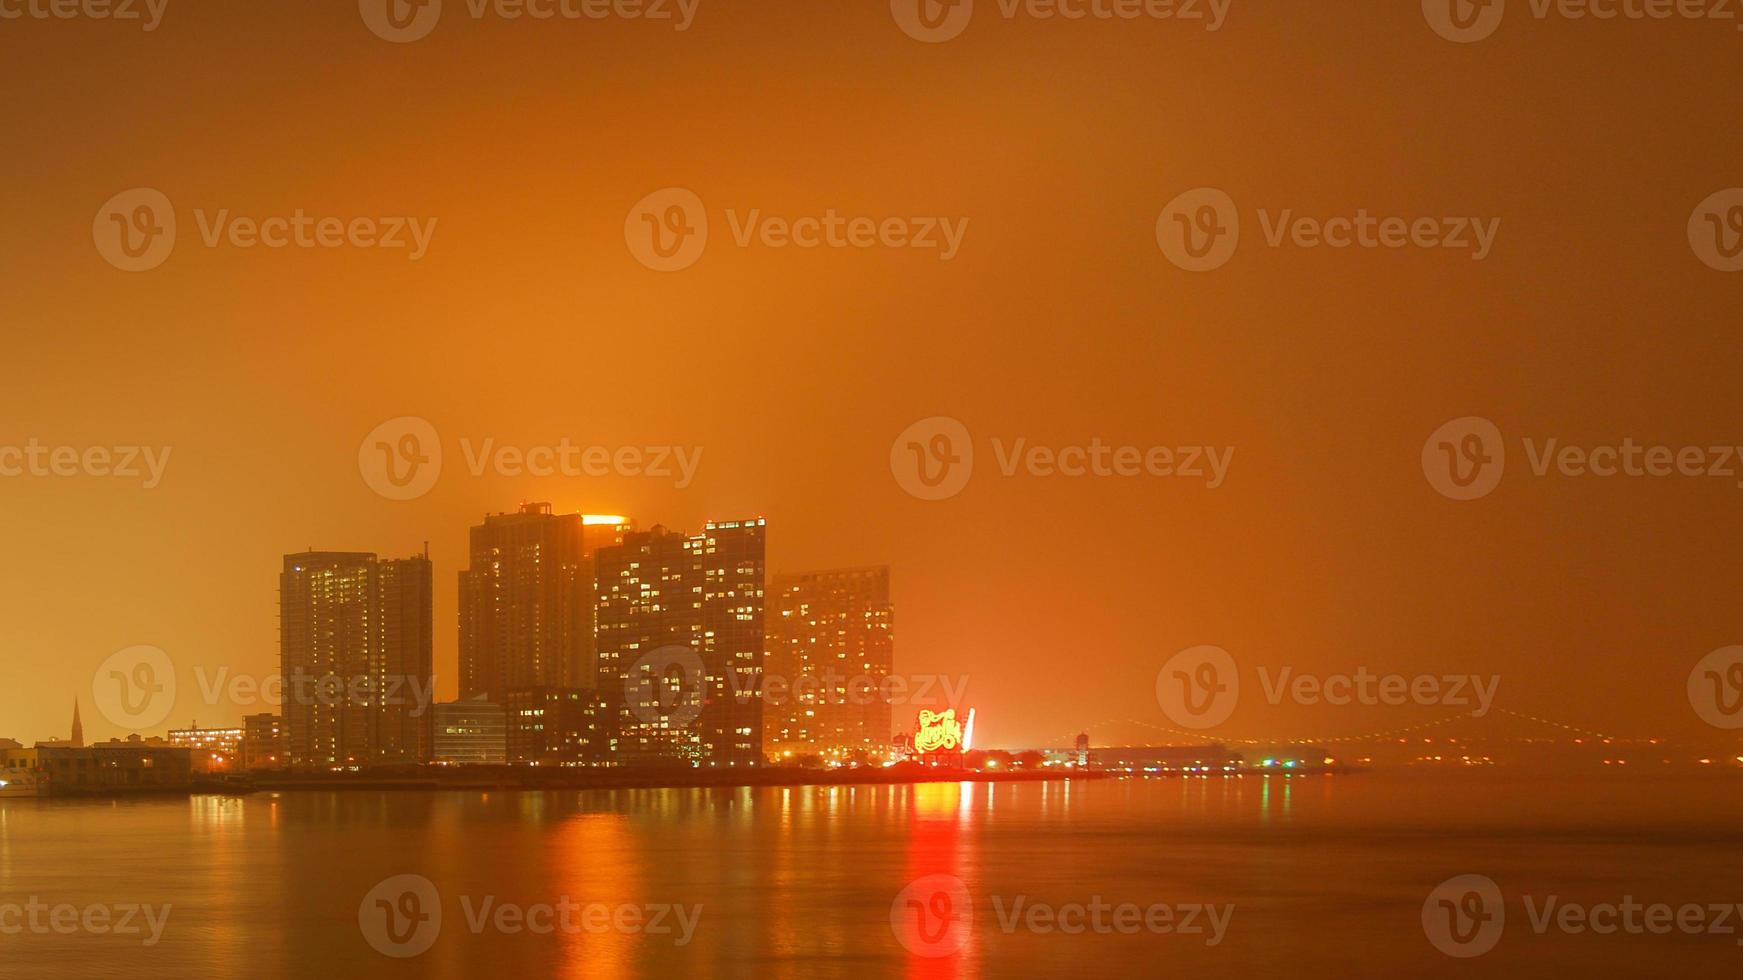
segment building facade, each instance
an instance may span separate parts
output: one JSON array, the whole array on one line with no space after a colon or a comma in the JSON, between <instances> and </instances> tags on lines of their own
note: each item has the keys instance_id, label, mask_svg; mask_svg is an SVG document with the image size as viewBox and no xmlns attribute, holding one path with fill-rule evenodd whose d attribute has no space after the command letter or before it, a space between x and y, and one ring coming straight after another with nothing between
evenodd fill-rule
<instances>
[{"instance_id":1,"label":"building facade","mask_svg":"<svg viewBox=\"0 0 1743 980\"><path fill-rule=\"evenodd\" d=\"M546 766L603 766L612 763L608 707L604 699L594 689L552 688L536 688L511 692L502 703L506 719L507 758L510 763Z\"/></svg>"},{"instance_id":2,"label":"building facade","mask_svg":"<svg viewBox=\"0 0 1743 980\"><path fill-rule=\"evenodd\" d=\"M502 706L477 698L439 704L434 707L434 762L447 765L500 765L506 762L506 717Z\"/></svg>"},{"instance_id":3,"label":"building facade","mask_svg":"<svg viewBox=\"0 0 1743 980\"><path fill-rule=\"evenodd\" d=\"M45 744L37 746L37 796L61 796L188 792L192 784L192 753L188 748L169 745L164 739L134 736L124 740L115 740L84 747Z\"/></svg>"},{"instance_id":4,"label":"building facade","mask_svg":"<svg viewBox=\"0 0 1743 980\"><path fill-rule=\"evenodd\" d=\"M0 798L13 797L34 797L39 795L40 758L38 749L27 748L17 741L9 739L0 739Z\"/></svg>"},{"instance_id":5,"label":"building facade","mask_svg":"<svg viewBox=\"0 0 1743 980\"><path fill-rule=\"evenodd\" d=\"M766 749L775 758L811 755L838 760L861 755L880 758L889 752L895 732L888 682L893 666L893 610L887 566L781 575L770 585L768 603L768 655L764 684Z\"/></svg>"},{"instance_id":6,"label":"building facade","mask_svg":"<svg viewBox=\"0 0 1743 980\"><path fill-rule=\"evenodd\" d=\"M190 749L194 772L222 772L235 770L239 764L245 729L203 729L196 726L190 729L172 730L168 733L169 745Z\"/></svg>"},{"instance_id":7,"label":"building facade","mask_svg":"<svg viewBox=\"0 0 1743 980\"><path fill-rule=\"evenodd\" d=\"M286 735L282 719L276 714L264 713L246 716L243 721L243 735L241 745L241 765L244 770L250 771L283 769L289 765L286 750Z\"/></svg>"},{"instance_id":8,"label":"building facade","mask_svg":"<svg viewBox=\"0 0 1743 980\"><path fill-rule=\"evenodd\" d=\"M528 503L516 513L487 516L483 524L471 529L469 567L459 574L461 698L503 699L509 692L542 688L593 688L598 678L594 640L594 553L598 548L616 544L628 522L625 518L575 514L554 514L549 503Z\"/></svg>"},{"instance_id":9,"label":"building facade","mask_svg":"<svg viewBox=\"0 0 1743 980\"><path fill-rule=\"evenodd\" d=\"M701 766L756 765L763 761L763 709L761 685L765 654L766 521L709 522L701 534L687 535L658 527L648 532L627 532L621 545L599 550L597 560L599 685L617 720L616 756L627 764L678 762Z\"/></svg>"},{"instance_id":10,"label":"building facade","mask_svg":"<svg viewBox=\"0 0 1743 980\"><path fill-rule=\"evenodd\" d=\"M427 555L401 560L380 560L372 553L312 552L285 556L280 580L281 662L286 755L292 768L404 764L426 761L430 754L430 693L433 689L432 566Z\"/></svg>"}]
</instances>

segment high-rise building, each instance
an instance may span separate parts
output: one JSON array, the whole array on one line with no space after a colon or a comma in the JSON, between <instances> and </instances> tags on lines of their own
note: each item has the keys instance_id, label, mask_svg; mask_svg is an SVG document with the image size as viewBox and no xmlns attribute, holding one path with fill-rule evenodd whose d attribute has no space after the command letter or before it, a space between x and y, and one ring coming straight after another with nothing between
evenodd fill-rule
<instances>
[{"instance_id":1,"label":"high-rise building","mask_svg":"<svg viewBox=\"0 0 1743 980\"><path fill-rule=\"evenodd\" d=\"M433 687L432 566L427 555L401 560L380 560L372 553L310 552L285 556L280 580L281 662L286 753L292 767L401 764L427 761L430 751L430 693Z\"/></svg>"},{"instance_id":2,"label":"high-rise building","mask_svg":"<svg viewBox=\"0 0 1743 980\"><path fill-rule=\"evenodd\" d=\"M893 653L890 572L886 566L776 576L768 594L768 656L764 686L766 747L771 756L810 755L841 759L860 752L878 756L888 752L895 731L887 681L892 671Z\"/></svg>"},{"instance_id":3,"label":"high-rise building","mask_svg":"<svg viewBox=\"0 0 1743 980\"><path fill-rule=\"evenodd\" d=\"M622 544L597 553L598 616L596 620L601 692L612 705L618 723L616 756L626 763L680 760L696 765L755 765L763 760L763 711L761 683L765 652L764 615L766 521L709 522L701 534L687 535L658 527L646 533L627 533Z\"/></svg>"},{"instance_id":4,"label":"high-rise building","mask_svg":"<svg viewBox=\"0 0 1743 980\"><path fill-rule=\"evenodd\" d=\"M598 676L594 638L594 551L617 543L628 524L626 518L576 514L554 514L549 503L528 503L516 513L487 516L483 524L471 528L470 567L460 573L460 696L503 699L509 692L537 688L594 688Z\"/></svg>"},{"instance_id":5,"label":"high-rise building","mask_svg":"<svg viewBox=\"0 0 1743 980\"><path fill-rule=\"evenodd\" d=\"M506 760L506 725L504 708L479 697L434 705L434 761L441 764L464 765L503 764Z\"/></svg>"},{"instance_id":6,"label":"high-rise building","mask_svg":"<svg viewBox=\"0 0 1743 980\"><path fill-rule=\"evenodd\" d=\"M507 758L510 763L546 766L603 766L611 763L607 706L603 698L593 689L536 688L512 692L505 698Z\"/></svg>"}]
</instances>

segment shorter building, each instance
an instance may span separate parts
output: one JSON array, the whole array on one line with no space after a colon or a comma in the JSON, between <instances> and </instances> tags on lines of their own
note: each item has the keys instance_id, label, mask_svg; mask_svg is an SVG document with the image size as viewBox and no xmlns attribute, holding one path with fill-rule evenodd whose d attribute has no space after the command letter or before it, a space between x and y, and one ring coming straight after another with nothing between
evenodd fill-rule
<instances>
[{"instance_id":1,"label":"shorter building","mask_svg":"<svg viewBox=\"0 0 1743 980\"><path fill-rule=\"evenodd\" d=\"M480 697L434 705L434 763L447 765L501 765L507 762L506 721L503 707Z\"/></svg>"},{"instance_id":2,"label":"shorter building","mask_svg":"<svg viewBox=\"0 0 1743 980\"><path fill-rule=\"evenodd\" d=\"M283 720L276 714L264 713L246 716L244 720L241 747L241 767L247 771L272 770L286 768L288 764L286 734Z\"/></svg>"},{"instance_id":3,"label":"shorter building","mask_svg":"<svg viewBox=\"0 0 1743 980\"><path fill-rule=\"evenodd\" d=\"M196 727L182 730L171 730L168 735L169 745L187 748L191 751L193 770L198 773L235 771L240 758L244 732L242 728L203 729Z\"/></svg>"},{"instance_id":4,"label":"shorter building","mask_svg":"<svg viewBox=\"0 0 1743 980\"><path fill-rule=\"evenodd\" d=\"M510 763L546 766L603 766L611 764L611 741L608 723L612 715L605 698L590 689L544 687L511 692L504 699L507 730L507 758Z\"/></svg>"},{"instance_id":5,"label":"shorter building","mask_svg":"<svg viewBox=\"0 0 1743 980\"><path fill-rule=\"evenodd\" d=\"M192 787L192 751L158 738L146 739L134 734L125 740L114 740L83 747L44 744L37 747L38 796L102 795L131 793L186 792Z\"/></svg>"},{"instance_id":6,"label":"shorter building","mask_svg":"<svg viewBox=\"0 0 1743 980\"><path fill-rule=\"evenodd\" d=\"M39 767L39 749L24 747L16 740L0 739L0 798L13 797L33 797L38 795Z\"/></svg>"}]
</instances>

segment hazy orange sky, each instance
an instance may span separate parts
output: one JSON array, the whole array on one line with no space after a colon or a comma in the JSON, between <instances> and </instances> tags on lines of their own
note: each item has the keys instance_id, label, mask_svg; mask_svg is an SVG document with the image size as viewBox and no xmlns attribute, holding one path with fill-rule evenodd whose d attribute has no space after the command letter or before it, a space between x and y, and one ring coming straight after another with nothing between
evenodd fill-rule
<instances>
[{"instance_id":1,"label":"hazy orange sky","mask_svg":"<svg viewBox=\"0 0 1743 980\"><path fill-rule=\"evenodd\" d=\"M987 0L958 39L920 44L896 26L889 4L703 0L688 31L638 20L475 20L454 0L429 38L393 45L367 30L355 5L170 2L155 31L110 21L0 20L5 358L0 444L173 446L161 487L95 477L0 477L0 737L62 736L76 695L93 738L119 733L91 709L91 673L108 654L138 643L164 648L181 670L276 671L278 557L308 547L412 555L428 540L435 567L438 695L456 692L455 587L470 524L529 499L693 530L709 518L768 517L771 572L883 563L893 566L898 670L967 676L983 744L1049 744L1076 730L1123 741L1146 733L1106 718L1170 725L1155 696L1156 672L1176 650L1209 642L1248 664L1304 670L1500 674L1500 706L1617 734L1713 738L1684 695L1695 661L1743 638L1738 479L1535 478L1518 441L1743 446L1738 275L1710 270L1692 254L1684 228L1699 201L1743 182L1743 33L1718 22L1538 19L1518 0L1493 38L1461 45L1436 36L1416 3L1234 3L1220 31L1172 20L1008 20ZM1267 247L1258 211L1500 218L1493 252L1481 262L1449 250ZM1000 476L993 438L1037 445L1235 446L1228 482ZM949 261L916 249L738 248L726 213L967 218L961 252ZM427 256L388 250L204 247L194 214L291 215L436 219ZM471 477L460 440L509 445L702 446L698 479ZM1491 418L1510 439L1507 477L1490 497L1461 504L1433 491L1419 461L1430 432L1463 415ZM891 476L890 444L911 422L940 414L961 420L976 438L975 478L952 500L915 500ZM383 500L359 477L358 444L383 420L427 418L442 435L446 468L434 491L409 503ZM1208 185L1239 202L1242 245L1227 267L1198 275L1176 268L1156 245L1157 214L1179 193ZM676 185L708 205L712 238L700 263L674 274L644 269L624 244L625 215L644 195ZM177 208L178 245L159 269L118 272L93 247L93 215L115 193L160 189ZM1223 731L1237 737L1354 733L1440 718L1446 709L1269 705L1250 697ZM244 708L206 703L189 677L169 724L237 722Z\"/></svg>"}]
</instances>

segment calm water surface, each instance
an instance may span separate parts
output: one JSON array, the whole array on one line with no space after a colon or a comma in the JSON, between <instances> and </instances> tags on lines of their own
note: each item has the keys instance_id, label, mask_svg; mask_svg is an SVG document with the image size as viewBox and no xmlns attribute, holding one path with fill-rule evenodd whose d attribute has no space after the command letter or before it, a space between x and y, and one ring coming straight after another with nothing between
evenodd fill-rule
<instances>
[{"instance_id":1,"label":"calm water surface","mask_svg":"<svg viewBox=\"0 0 1743 980\"><path fill-rule=\"evenodd\" d=\"M1500 776L1442 779L1365 775L1323 778L1118 781L1037 784L536 793L293 793L124 802L0 801L0 904L170 905L160 943L108 935L0 934L0 977L15 978L160 977L632 977L1421 976L1452 975L1737 976L1743 972L1739 935L1535 934L1522 896L1580 902L1743 903L1743 783L1725 779L1550 779ZM1065 934L1000 923L1019 897L1027 904L1234 905L1221 943L1177 933ZM486 899L525 908L566 898L579 905L701 907L690 940L638 931L504 932L490 921L475 933L471 917ZM1422 903L1441 881L1471 872L1492 877L1506 895L1506 929L1494 951L1465 962L1438 953L1423 934ZM408 960L385 957L367 941L358 910L380 881L403 874L423 875L438 891L442 921L427 952ZM898 897L910 882L936 874L960 879L971 910L958 954L933 959L908 952L897 933L916 934Z\"/></svg>"}]
</instances>

